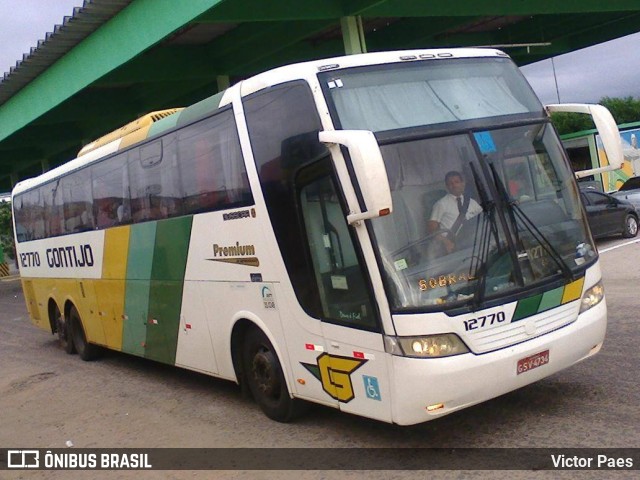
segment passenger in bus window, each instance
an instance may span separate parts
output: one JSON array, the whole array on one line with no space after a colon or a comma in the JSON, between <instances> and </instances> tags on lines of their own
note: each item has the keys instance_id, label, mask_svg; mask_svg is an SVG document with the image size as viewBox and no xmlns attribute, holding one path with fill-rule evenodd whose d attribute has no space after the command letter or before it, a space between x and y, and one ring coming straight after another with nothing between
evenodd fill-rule
<instances>
[{"instance_id":1,"label":"passenger in bus window","mask_svg":"<svg viewBox=\"0 0 640 480\"><path fill-rule=\"evenodd\" d=\"M443 233L436 237L444 246L447 253L451 253L455 248L455 237L462 227L465 221L471 219L483 210L475 200L465 193L466 184L462 174L457 171L449 171L445 176L445 185L448 193L435 203L429 220L427 224L427 228L428 232L433 234L439 231Z\"/></svg>"},{"instance_id":2,"label":"passenger in bus window","mask_svg":"<svg viewBox=\"0 0 640 480\"><path fill-rule=\"evenodd\" d=\"M507 169L508 177L508 192L511 198L520 202L523 202L531 199L532 192L531 189L531 179L526 165L521 162L519 163L514 163L508 171Z\"/></svg>"},{"instance_id":3,"label":"passenger in bus window","mask_svg":"<svg viewBox=\"0 0 640 480\"><path fill-rule=\"evenodd\" d=\"M168 218L176 216L180 214L179 204L177 198L167 197L162 197L160 201L160 206L161 218Z\"/></svg>"},{"instance_id":4,"label":"passenger in bus window","mask_svg":"<svg viewBox=\"0 0 640 480\"><path fill-rule=\"evenodd\" d=\"M100 203L98 210L97 219L97 228L106 228L112 226L117 225L119 222L117 214L117 208L114 202L108 199L102 199Z\"/></svg>"}]
</instances>

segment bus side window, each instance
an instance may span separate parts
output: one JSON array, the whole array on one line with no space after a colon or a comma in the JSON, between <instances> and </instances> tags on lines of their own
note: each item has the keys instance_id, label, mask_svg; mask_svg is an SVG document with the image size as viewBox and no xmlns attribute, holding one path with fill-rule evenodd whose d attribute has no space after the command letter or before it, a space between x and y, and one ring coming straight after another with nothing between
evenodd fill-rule
<instances>
[{"instance_id":1,"label":"bus side window","mask_svg":"<svg viewBox=\"0 0 640 480\"><path fill-rule=\"evenodd\" d=\"M64 233L64 222L63 209L62 190L59 188L60 184L60 180L56 180L39 187L42 195L45 234L46 238L60 235Z\"/></svg>"},{"instance_id":2,"label":"bus side window","mask_svg":"<svg viewBox=\"0 0 640 480\"><path fill-rule=\"evenodd\" d=\"M178 133L178 164L180 168L184 209L184 214L204 212L249 205L254 202L250 191L232 110L229 109L187 127Z\"/></svg>"},{"instance_id":3,"label":"bus side window","mask_svg":"<svg viewBox=\"0 0 640 480\"><path fill-rule=\"evenodd\" d=\"M21 195L16 195L13 199L13 212L15 223L15 232L18 243L26 240L25 217L25 210L23 206L23 202L24 194Z\"/></svg>"},{"instance_id":4,"label":"bus side window","mask_svg":"<svg viewBox=\"0 0 640 480\"><path fill-rule=\"evenodd\" d=\"M198 126L191 126L186 128L184 132L179 132L179 162L182 173L182 181L183 201L185 213L196 213L215 210L217 206L217 201L212 190L212 185L214 181L213 154L210 137L206 135L205 131L200 132Z\"/></svg>"},{"instance_id":5,"label":"bus side window","mask_svg":"<svg viewBox=\"0 0 640 480\"><path fill-rule=\"evenodd\" d=\"M34 202L38 195L38 190L31 191L21 194L14 199L16 206L14 207L16 227L16 234L18 242L36 240L34 223L37 212L37 207Z\"/></svg>"},{"instance_id":6,"label":"bus side window","mask_svg":"<svg viewBox=\"0 0 640 480\"><path fill-rule=\"evenodd\" d=\"M104 228L129 222L129 198L125 193L128 187L128 175L126 165L126 154L121 154L104 162L97 163L91 167L93 187L93 211L96 221L96 228Z\"/></svg>"},{"instance_id":7,"label":"bus side window","mask_svg":"<svg viewBox=\"0 0 640 480\"><path fill-rule=\"evenodd\" d=\"M85 168L65 177L60 180L60 187L63 205L65 233L72 233L90 230L94 228L94 219L92 205L92 198L90 176L90 170Z\"/></svg>"},{"instance_id":8,"label":"bus side window","mask_svg":"<svg viewBox=\"0 0 640 480\"><path fill-rule=\"evenodd\" d=\"M28 240L35 240L45 238L45 227L44 204L43 197L41 189L34 189L26 194L28 216L27 225L30 225L31 229L28 233Z\"/></svg>"},{"instance_id":9,"label":"bus side window","mask_svg":"<svg viewBox=\"0 0 640 480\"><path fill-rule=\"evenodd\" d=\"M175 155L175 134L171 134L150 142L130 151L128 157L131 203L131 215L134 222L163 219L181 214L179 180L180 176Z\"/></svg>"}]
</instances>

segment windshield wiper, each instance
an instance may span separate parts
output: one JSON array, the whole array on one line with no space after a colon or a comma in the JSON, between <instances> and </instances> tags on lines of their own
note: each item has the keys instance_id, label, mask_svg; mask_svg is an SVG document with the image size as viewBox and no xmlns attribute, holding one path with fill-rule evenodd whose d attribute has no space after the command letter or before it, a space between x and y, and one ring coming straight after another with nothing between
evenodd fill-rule
<instances>
[{"instance_id":1,"label":"windshield wiper","mask_svg":"<svg viewBox=\"0 0 640 480\"><path fill-rule=\"evenodd\" d=\"M526 215L517 202L510 198L502 181L498 175L494 165L491 163L489 166L492 172L494 182L500 196L509 210L509 214L516 237L518 234L518 224L517 220L520 220L520 224L529 231L529 232L557 265L560 269L564 277L570 280L574 280L574 274L564 260L558 251L549 241L541 231L530 218ZM519 237L517 242L520 244Z\"/></svg>"},{"instance_id":2,"label":"windshield wiper","mask_svg":"<svg viewBox=\"0 0 640 480\"><path fill-rule=\"evenodd\" d=\"M477 281L473 299L473 305L477 308L482 304L485 295L487 262L489 257L492 235L496 240L496 245L499 245L499 237L497 227L495 223L495 203L490 197L479 178L474 164L470 162L470 168L473 176L476 189L480 198L480 204L483 210L481 221L477 222L474 236L474 240L472 250L472 260L469 267L469 274L474 271L474 260L475 258L475 271L474 275Z\"/></svg>"}]
</instances>

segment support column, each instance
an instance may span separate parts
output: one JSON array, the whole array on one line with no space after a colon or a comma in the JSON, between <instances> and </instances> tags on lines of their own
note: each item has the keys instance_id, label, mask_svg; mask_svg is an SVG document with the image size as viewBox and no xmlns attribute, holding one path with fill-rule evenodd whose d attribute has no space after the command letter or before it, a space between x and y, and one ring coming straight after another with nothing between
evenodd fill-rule
<instances>
[{"instance_id":1,"label":"support column","mask_svg":"<svg viewBox=\"0 0 640 480\"><path fill-rule=\"evenodd\" d=\"M345 53L349 55L354 54L367 53L364 33L361 16L349 16L341 18L341 27L343 36L343 40L345 49Z\"/></svg>"},{"instance_id":2,"label":"support column","mask_svg":"<svg viewBox=\"0 0 640 480\"><path fill-rule=\"evenodd\" d=\"M44 173L50 170L49 160L47 159L42 159L40 163L41 163L42 173Z\"/></svg>"}]
</instances>

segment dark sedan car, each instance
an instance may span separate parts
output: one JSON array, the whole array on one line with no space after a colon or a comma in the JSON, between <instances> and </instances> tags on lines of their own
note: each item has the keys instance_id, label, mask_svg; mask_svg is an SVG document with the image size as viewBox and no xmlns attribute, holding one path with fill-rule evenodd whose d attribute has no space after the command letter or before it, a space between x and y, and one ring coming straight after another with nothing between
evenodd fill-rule
<instances>
[{"instance_id":1,"label":"dark sedan car","mask_svg":"<svg viewBox=\"0 0 640 480\"><path fill-rule=\"evenodd\" d=\"M640 208L640 176L630 177L632 178L627 179L617 192L613 192L612 195L619 199L627 201L632 204L638 209Z\"/></svg>"},{"instance_id":2,"label":"dark sedan car","mask_svg":"<svg viewBox=\"0 0 640 480\"><path fill-rule=\"evenodd\" d=\"M636 236L638 232L638 213L633 205L624 200L621 200L611 195L591 190L581 190L581 196L588 217L588 221L594 238L616 235L621 234L626 238L631 238Z\"/></svg>"}]
</instances>

